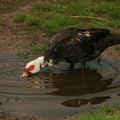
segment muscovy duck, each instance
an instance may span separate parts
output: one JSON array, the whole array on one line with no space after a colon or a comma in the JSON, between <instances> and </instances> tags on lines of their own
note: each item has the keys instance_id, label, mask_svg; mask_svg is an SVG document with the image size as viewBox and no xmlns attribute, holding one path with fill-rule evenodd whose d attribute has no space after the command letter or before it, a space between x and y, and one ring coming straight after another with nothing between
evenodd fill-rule
<instances>
[{"instance_id":1,"label":"muscovy duck","mask_svg":"<svg viewBox=\"0 0 120 120\"><path fill-rule=\"evenodd\" d=\"M116 44L120 44L120 36L115 34L113 34L107 29L95 28L85 29L73 28L69 28L59 32L54 35L53 36L50 41L50 45L48 47L44 52L43 56L40 57L30 62L26 65L25 72L21 75L24 77L26 77L32 74L39 72L41 67L45 67L47 64L48 66L50 65L59 63L61 61L68 61L66 62L70 63L70 68L73 69L74 69L75 62L76 63L80 62L81 64L81 68L84 69L87 61L91 61L95 59L107 48L111 46Z\"/></svg>"}]
</instances>

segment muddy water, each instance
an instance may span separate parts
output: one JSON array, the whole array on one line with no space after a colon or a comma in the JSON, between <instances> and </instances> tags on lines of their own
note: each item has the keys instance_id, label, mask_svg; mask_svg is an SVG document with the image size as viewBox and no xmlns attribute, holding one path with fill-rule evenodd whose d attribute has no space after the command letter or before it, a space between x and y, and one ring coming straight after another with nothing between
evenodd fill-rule
<instances>
[{"instance_id":1,"label":"muddy water","mask_svg":"<svg viewBox=\"0 0 120 120\"><path fill-rule=\"evenodd\" d=\"M17 57L5 53L1 53L0 56L0 111L6 111L12 114L18 114L16 115L25 114L36 115L45 118L53 119L54 118L61 119L67 117L65 116L73 115L76 113L87 111L91 111L94 108L96 108L101 105L112 104L120 103L120 61L111 59L106 56L102 56L100 61L98 60L88 63L85 71L83 73L79 68L81 64L76 65L76 71L68 71L69 65L62 62L58 65L41 70L41 73L24 79L19 77L24 67L26 62L30 60L35 58L35 55L28 58Z\"/></svg>"}]
</instances>

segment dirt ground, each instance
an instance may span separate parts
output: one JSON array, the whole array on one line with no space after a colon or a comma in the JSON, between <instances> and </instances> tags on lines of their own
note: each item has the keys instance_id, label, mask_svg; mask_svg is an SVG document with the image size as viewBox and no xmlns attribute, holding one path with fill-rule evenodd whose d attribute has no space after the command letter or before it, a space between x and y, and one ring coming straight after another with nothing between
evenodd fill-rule
<instances>
[{"instance_id":1,"label":"dirt ground","mask_svg":"<svg viewBox=\"0 0 120 120\"><path fill-rule=\"evenodd\" d=\"M0 20L0 51L8 51L13 54L20 53L21 53L29 49L34 45L40 42L42 42L43 39L45 34L44 32L37 28L30 27L24 24L18 24L14 22L14 17L16 13L17 12L21 11L22 12L26 12L30 8L32 3L39 2L43 0L33 0L23 1L16 10L7 9L13 1L14 0L1 0L0 3L5 9L1 11L0 12L1 15ZM113 47L112 47L106 50L104 53L116 58L120 58L120 45L118 45Z\"/></svg>"},{"instance_id":2,"label":"dirt ground","mask_svg":"<svg viewBox=\"0 0 120 120\"><path fill-rule=\"evenodd\" d=\"M22 3L17 9L16 11L12 10L4 10L0 12L1 16L0 21L0 49L1 53L3 51L9 51L9 52L14 54L24 52L27 48L27 50L32 47L31 46L36 44L41 41L42 41L44 32L39 29L35 28L34 29L28 26L23 24L19 24L19 25L14 22L14 16L16 13L17 12L21 11L25 12L28 8L29 10L30 4L32 4L34 2L38 2L41 0L28 0L29 2L29 4L27 4L27 2ZM9 2L4 2L3 0L1 1L0 2L5 6L9 6L10 2L9 0ZM11 1L11 2L13 1L11 0Z\"/></svg>"}]
</instances>

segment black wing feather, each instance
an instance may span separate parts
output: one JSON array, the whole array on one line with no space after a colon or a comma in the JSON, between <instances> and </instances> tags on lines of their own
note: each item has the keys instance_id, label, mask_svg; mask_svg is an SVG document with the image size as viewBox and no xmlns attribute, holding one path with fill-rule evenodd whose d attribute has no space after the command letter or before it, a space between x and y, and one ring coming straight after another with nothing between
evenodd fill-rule
<instances>
[{"instance_id":1,"label":"black wing feather","mask_svg":"<svg viewBox=\"0 0 120 120\"><path fill-rule=\"evenodd\" d=\"M69 43L72 43L74 45L79 45L77 44L84 45L85 45L92 42L92 43L97 40L99 40L103 38L109 34L110 34L110 31L106 29L97 29L93 28L89 29L82 29L74 28L70 28L65 30L64 30L60 32L59 32L52 37L51 39L49 48L45 51L45 56L46 60L50 58L56 49L64 45L66 45L66 49L68 47L67 44L69 45Z\"/></svg>"}]
</instances>

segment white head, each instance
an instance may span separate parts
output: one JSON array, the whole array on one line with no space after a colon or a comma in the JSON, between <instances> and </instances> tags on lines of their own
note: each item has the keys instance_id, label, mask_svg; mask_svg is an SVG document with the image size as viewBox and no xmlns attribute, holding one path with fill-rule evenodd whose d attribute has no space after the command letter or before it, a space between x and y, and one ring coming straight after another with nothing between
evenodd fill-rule
<instances>
[{"instance_id":1,"label":"white head","mask_svg":"<svg viewBox=\"0 0 120 120\"><path fill-rule=\"evenodd\" d=\"M30 61L30 62L26 64L25 70L21 76L23 77L27 77L32 74L38 73L40 70L40 68L44 68L45 66L44 60L44 56L40 56L42 57L39 57L36 59L32 61Z\"/></svg>"}]
</instances>

